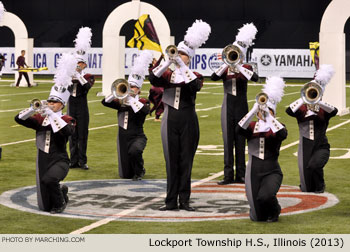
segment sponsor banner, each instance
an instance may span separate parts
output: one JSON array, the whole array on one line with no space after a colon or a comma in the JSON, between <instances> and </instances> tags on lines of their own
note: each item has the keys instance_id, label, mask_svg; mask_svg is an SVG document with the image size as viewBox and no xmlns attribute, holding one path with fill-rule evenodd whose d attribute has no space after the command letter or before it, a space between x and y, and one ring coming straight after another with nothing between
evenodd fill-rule
<instances>
[{"instance_id":1,"label":"sponsor banner","mask_svg":"<svg viewBox=\"0 0 350 252\"><path fill-rule=\"evenodd\" d=\"M200 73L205 76L210 76L215 69L219 67L223 63L221 59L221 53L222 49L198 49L196 54L192 59L190 65L191 69ZM54 74L56 69L58 60L62 53L67 52L74 52L74 48L34 48L33 50L34 54L32 67L37 68L44 67L48 67L47 71L36 72L35 74ZM102 56L103 58L102 48L91 48L88 52L88 72L97 75L102 75ZM14 55L14 48L10 48L0 48L0 52L4 55L6 59L4 67L2 70L2 74L12 74L16 71L12 70L17 68L16 62L18 55ZM128 75L135 59L138 54L138 48L125 48L125 74Z\"/></svg>"},{"instance_id":2,"label":"sponsor banner","mask_svg":"<svg viewBox=\"0 0 350 252\"><path fill-rule=\"evenodd\" d=\"M258 73L259 77L278 76L282 77L303 78L313 78L315 73L316 69L312 61L310 50L306 49L254 49L252 55L251 60L257 64Z\"/></svg>"},{"instance_id":3,"label":"sponsor banner","mask_svg":"<svg viewBox=\"0 0 350 252\"><path fill-rule=\"evenodd\" d=\"M260 77L274 76L301 78L312 78L315 72L315 67L312 62L309 49L254 49L252 55L252 62L256 64L258 73ZM196 54L191 60L190 65L190 69L196 71L205 76L210 76L223 63L222 58L222 48L203 48L196 50ZM74 48L34 48L33 68L48 67L48 70L35 73L36 74L54 74L57 66L58 59L63 52L74 52ZM102 59L103 57L102 48L91 48L88 52L88 72L97 75L102 75ZM6 59L4 67L2 71L3 74L13 74L16 67L16 60L19 55L14 55L14 48L0 48L0 53L4 54ZM133 65L134 60L138 54L138 48L125 48L125 74L128 75Z\"/></svg>"}]
</instances>

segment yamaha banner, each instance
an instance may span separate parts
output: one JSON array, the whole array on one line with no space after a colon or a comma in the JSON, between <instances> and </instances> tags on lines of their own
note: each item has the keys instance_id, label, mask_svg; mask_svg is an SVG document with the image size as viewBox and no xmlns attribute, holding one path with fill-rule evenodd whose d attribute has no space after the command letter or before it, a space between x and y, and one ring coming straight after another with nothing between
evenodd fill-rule
<instances>
[{"instance_id":1,"label":"yamaha banner","mask_svg":"<svg viewBox=\"0 0 350 252\"><path fill-rule=\"evenodd\" d=\"M312 78L316 70L311 57L309 49L254 49L252 54L251 61L256 67L255 69L260 77L276 76L298 78ZM198 72L205 76L210 76L223 63L222 58L222 48L212 49L208 49L204 48L196 50L196 54L191 60L190 69ZM35 68L48 67L48 70L35 73L36 74L54 74L56 69L58 60L63 52L74 52L74 48L34 48L33 66L29 66ZM88 70L90 74L102 75L102 48L91 48L88 52ZM0 48L0 53L4 55L6 59L4 67L2 71L3 74L13 74L16 67L16 60L19 55L14 55L14 48ZM138 48L125 48L125 74L128 75L135 59L138 54Z\"/></svg>"}]
</instances>

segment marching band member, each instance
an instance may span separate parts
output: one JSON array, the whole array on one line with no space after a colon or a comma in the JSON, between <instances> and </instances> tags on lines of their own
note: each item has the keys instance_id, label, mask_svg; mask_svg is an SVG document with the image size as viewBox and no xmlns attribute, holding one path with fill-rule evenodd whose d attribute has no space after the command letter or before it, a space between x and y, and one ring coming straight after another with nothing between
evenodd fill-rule
<instances>
[{"instance_id":1,"label":"marching band member","mask_svg":"<svg viewBox=\"0 0 350 252\"><path fill-rule=\"evenodd\" d=\"M243 64L243 61L246 56L247 49L253 45L253 41L257 32L256 27L252 23L248 24L245 24L239 31L233 44L226 47L223 52L223 57L228 59L223 61L226 62L212 74L211 79L215 81L221 79L223 80L224 92L224 97L221 110L221 123L224 146L224 179L217 184L224 185L234 183L244 183L245 165L245 145L246 140L243 136L236 133L235 129L238 123L244 115L248 112L247 93L247 85L249 80L258 81L258 77L257 74L252 72L252 66L248 64ZM231 55L224 55L227 49L231 50ZM236 175L234 180L234 177L234 155L235 157L235 163ZM238 54L233 57L232 55L238 52ZM233 156L233 148L235 152Z\"/></svg>"},{"instance_id":2,"label":"marching band member","mask_svg":"<svg viewBox=\"0 0 350 252\"><path fill-rule=\"evenodd\" d=\"M281 143L287 136L287 131L284 125L279 122L275 117L276 113L276 105L280 102L283 95L283 90L285 85L283 79L279 77L269 77L266 81L263 91L266 94L261 94L257 96L257 102L249 112L242 118L237 127L237 132L245 136L248 141L248 150L249 158L245 176L245 185L246 193L250 207L250 218L254 221L264 221L273 222L277 221L281 210L276 195L281 185L283 176L278 160ZM256 113L258 120L251 122Z\"/></svg>"},{"instance_id":3,"label":"marching band member","mask_svg":"<svg viewBox=\"0 0 350 252\"><path fill-rule=\"evenodd\" d=\"M300 98L291 104L286 110L287 114L297 119L299 130L298 164L299 168L300 184L301 191L308 192L323 193L325 189L324 173L323 169L328 161L330 154L330 146L327 139L326 132L330 119L336 115L338 111L335 107L320 100L326 86L332 77L334 73L333 67L330 65L321 65L317 72L314 80L306 84L302 90L302 98Z\"/></svg>"},{"instance_id":4,"label":"marching band member","mask_svg":"<svg viewBox=\"0 0 350 252\"><path fill-rule=\"evenodd\" d=\"M47 100L47 106L38 99L31 107L20 112L14 119L17 123L29 128L36 130L36 145L38 150L36 171L37 195L39 209L45 211L49 211L53 214L63 212L68 202L68 187L64 185L60 188L60 182L67 176L69 169L69 158L66 149L66 144L69 136L73 134L75 126L75 121L72 117L62 114L62 110L66 104L70 94L67 88L71 81L71 77L74 72L74 67L76 64L76 60L74 56L69 54L63 54L58 63L58 69L54 79L54 85Z\"/></svg>"},{"instance_id":5,"label":"marching band member","mask_svg":"<svg viewBox=\"0 0 350 252\"><path fill-rule=\"evenodd\" d=\"M152 112L155 111L155 121L161 121L160 118L161 115L164 111L164 105L162 101L162 97L164 92L164 88L163 87L159 87L151 86L150 91L149 89L149 94L148 98L149 100L153 105L153 106L150 111L150 115L152 115Z\"/></svg>"},{"instance_id":6,"label":"marching band member","mask_svg":"<svg viewBox=\"0 0 350 252\"><path fill-rule=\"evenodd\" d=\"M189 211L195 210L189 203L191 191L191 174L194 156L199 142L199 126L195 106L196 93L200 90L203 84L203 77L199 73L193 72L188 67L191 59L195 54L195 49L201 46L208 39L210 32L210 26L206 23L200 20L196 20L190 28L188 29L183 41L179 43L178 47L172 46L168 47L170 59L160 63L151 68L149 79L153 86L163 87L164 91L162 99L164 106L164 112L161 124L161 132L167 175L167 195L165 201L165 205L158 210L177 210L179 200L179 208ZM176 67L172 72L168 67L174 62Z\"/></svg>"},{"instance_id":7,"label":"marching band member","mask_svg":"<svg viewBox=\"0 0 350 252\"><path fill-rule=\"evenodd\" d=\"M29 66L26 64L24 54L25 56L25 50L21 50L21 56L18 57L16 63L18 67L19 70L24 69L24 68ZM32 85L30 83L29 77L27 72L23 72L19 71L19 74L18 79L16 83L16 88L19 88L19 85L22 78L22 76L24 76L27 82L28 87L32 87Z\"/></svg>"},{"instance_id":8,"label":"marching band member","mask_svg":"<svg viewBox=\"0 0 350 252\"><path fill-rule=\"evenodd\" d=\"M70 162L70 168L81 168L85 170L89 169L87 162L87 155L86 157L88 138L89 113L87 97L89 90L94 84L95 80L93 75L86 74L84 70L87 66L87 56L86 52L91 46L91 35L92 37L91 29L87 27L81 27L75 40L75 47L77 62L76 71L72 80L72 85L68 88L71 94L68 103L68 107L67 111L69 115L76 119L76 129L73 135L69 139L71 164Z\"/></svg>"},{"instance_id":9,"label":"marching band member","mask_svg":"<svg viewBox=\"0 0 350 252\"><path fill-rule=\"evenodd\" d=\"M142 179L145 174L144 163L142 155L147 143L147 139L144 133L143 126L146 117L149 113L149 104L148 100L139 97L144 79L147 72L148 66L153 56L151 52L147 50L145 50L140 53L139 57L136 58L135 63L128 78L128 82L130 87L130 94L126 93L126 98L122 99L117 99L112 95L102 100L102 105L118 110L118 124L119 126L117 142L119 176L122 178L131 178L136 181Z\"/></svg>"},{"instance_id":10,"label":"marching band member","mask_svg":"<svg viewBox=\"0 0 350 252\"><path fill-rule=\"evenodd\" d=\"M0 80L2 76L2 68L4 67L6 59L3 54L0 53Z\"/></svg>"},{"instance_id":11,"label":"marching band member","mask_svg":"<svg viewBox=\"0 0 350 252\"><path fill-rule=\"evenodd\" d=\"M162 87L157 87L152 85L149 91L148 99L153 106L150 110L150 114L152 117L152 112L155 111L155 120L156 122L160 122L161 121L160 118L161 115L164 111L164 105L162 101L162 97L164 92L164 88ZM158 60L158 61L154 58L150 67L151 68L155 65L159 65L160 61L164 59L163 53Z\"/></svg>"},{"instance_id":12,"label":"marching band member","mask_svg":"<svg viewBox=\"0 0 350 252\"><path fill-rule=\"evenodd\" d=\"M2 76L2 69L5 63L5 59L6 60L3 54L1 52L0 55L0 80ZM2 2L0 0L0 22L1 22L4 15L6 11L4 7ZM1 158L1 146L0 148L0 160Z\"/></svg>"}]
</instances>

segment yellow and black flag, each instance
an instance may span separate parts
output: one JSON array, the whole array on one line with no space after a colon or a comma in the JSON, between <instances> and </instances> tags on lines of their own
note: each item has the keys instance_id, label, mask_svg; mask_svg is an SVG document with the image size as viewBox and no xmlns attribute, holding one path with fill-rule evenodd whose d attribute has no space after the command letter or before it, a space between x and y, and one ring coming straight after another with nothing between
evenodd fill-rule
<instances>
[{"instance_id":1,"label":"yellow and black flag","mask_svg":"<svg viewBox=\"0 0 350 252\"><path fill-rule=\"evenodd\" d=\"M136 47L140 49L141 50L153 50L158 51L162 53L162 48L161 50L160 42L153 24L149 14L144 14L136 21L134 29L134 37L128 41L127 45L132 48Z\"/></svg>"},{"instance_id":2,"label":"yellow and black flag","mask_svg":"<svg viewBox=\"0 0 350 252\"><path fill-rule=\"evenodd\" d=\"M310 51L312 59L313 62L316 67L316 70L320 69L319 68L319 42L309 42Z\"/></svg>"}]
</instances>

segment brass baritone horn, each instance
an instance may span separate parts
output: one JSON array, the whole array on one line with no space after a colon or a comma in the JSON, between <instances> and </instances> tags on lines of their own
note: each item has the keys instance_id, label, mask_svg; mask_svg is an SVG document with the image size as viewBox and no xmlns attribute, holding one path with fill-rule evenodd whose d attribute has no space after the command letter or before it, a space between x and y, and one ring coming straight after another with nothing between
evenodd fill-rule
<instances>
[{"instance_id":1,"label":"brass baritone horn","mask_svg":"<svg viewBox=\"0 0 350 252\"><path fill-rule=\"evenodd\" d=\"M268 99L268 95L266 93L260 92L262 93L258 93L256 96L256 101L259 105L263 106L267 103Z\"/></svg>"},{"instance_id":2,"label":"brass baritone horn","mask_svg":"<svg viewBox=\"0 0 350 252\"><path fill-rule=\"evenodd\" d=\"M113 96L118 99L121 100L125 99L129 94L129 85L127 81L128 80L122 79L117 79L112 83L111 90Z\"/></svg>"},{"instance_id":3,"label":"brass baritone horn","mask_svg":"<svg viewBox=\"0 0 350 252\"><path fill-rule=\"evenodd\" d=\"M236 66L238 64L243 61L244 55L240 48L235 45L231 44L229 44L223 49L222 54L222 58L224 62L228 65L232 67Z\"/></svg>"},{"instance_id":4,"label":"brass baritone horn","mask_svg":"<svg viewBox=\"0 0 350 252\"><path fill-rule=\"evenodd\" d=\"M178 50L176 46L174 45L170 45L166 48L165 52L171 60L172 59L173 59L177 57L178 55Z\"/></svg>"},{"instance_id":5,"label":"brass baritone horn","mask_svg":"<svg viewBox=\"0 0 350 252\"><path fill-rule=\"evenodd\" d=\"M308 104L312 105L316 104L321 100L323 93L322 87L317 83L313 81L306 83L302 89L301 90L301 97L306 104Z\"/></svg>"}]
</instances>

